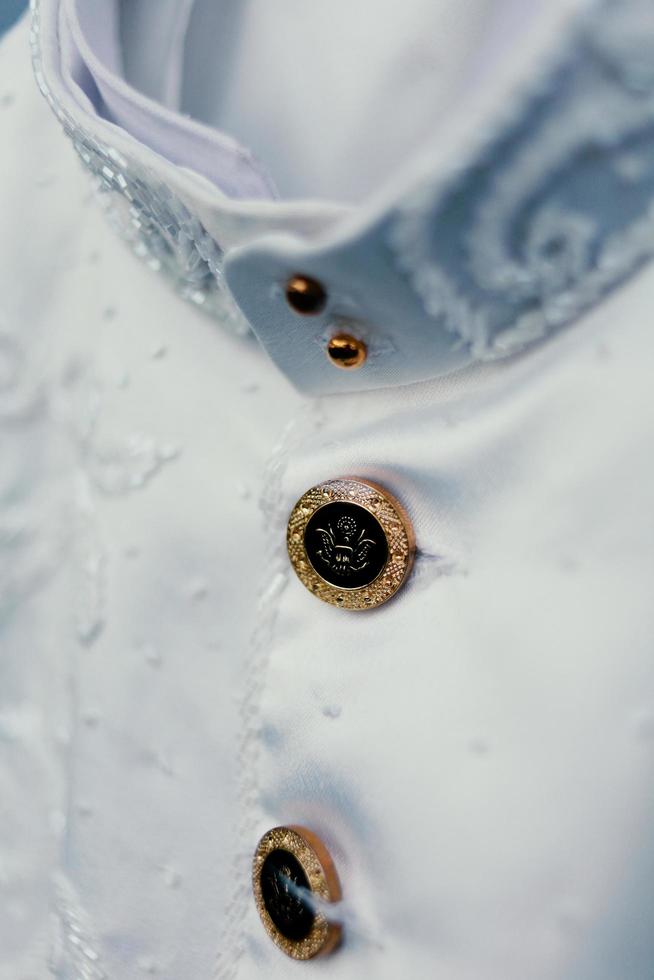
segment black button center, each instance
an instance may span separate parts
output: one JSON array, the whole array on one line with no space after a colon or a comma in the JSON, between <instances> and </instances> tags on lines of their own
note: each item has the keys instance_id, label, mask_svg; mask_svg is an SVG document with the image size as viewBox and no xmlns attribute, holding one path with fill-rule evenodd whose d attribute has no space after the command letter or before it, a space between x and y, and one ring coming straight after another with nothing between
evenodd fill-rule
<instances>
[{"instance_id":1,"label":"black button center","mask_svg":"<svg viewBox=\"0 0 654 980\"><path fill-rule=\"evenodd\" d=\"M299 943L309 935L315 922L315 914L300 889L310 890L307 877L300 863L294 855L284 849L274 849L266 858L263 864L260 877L262 897L267 911L274 924L281 934L289 940Z\"/></svg>"},{"instance_id":2,"label":"black button center","mask_svg":"<svg viewBox=\"0 0 654 980\"><path fill-rule=\"evenodd\" d=\"M368 586L376 579L384 567L388 558L388 545L386 536L379 522L369 511L355 503L338 501L327 504L317 510L307 523L304 538L305 549L312 566L321 577L332 585L345 589L356 589Z\"/></svg>"}]
</instances>

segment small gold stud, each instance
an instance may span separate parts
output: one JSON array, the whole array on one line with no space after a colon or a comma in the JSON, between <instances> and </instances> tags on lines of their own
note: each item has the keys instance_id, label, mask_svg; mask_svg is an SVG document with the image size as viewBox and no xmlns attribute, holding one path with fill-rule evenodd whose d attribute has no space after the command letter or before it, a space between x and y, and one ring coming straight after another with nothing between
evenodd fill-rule
<instances>
[{"instance_id":1,"label":"small gold stud","mask_svg":"<svg viewBox=\"0 0 654 980\"><path fill-rule=\"evenodd\" d=\"M367 346L363 341L347 334L338 334L330 339L327 346L327 353L333 365L342 369L358 369L365 363L367 356Z\"/></svg>"},{"instance_id":2,"label":"small gold stud","mask_svg":"<svg viewBox=\"0 0 654 980\"><path fill-rule=\"evenodd\" d=\"M293 310L300 315L316 315L324 309L328 297L322 284L317 280L304 275L295 275L289 279L286 285L286 299Z\"/></svg>"}]
</instances>

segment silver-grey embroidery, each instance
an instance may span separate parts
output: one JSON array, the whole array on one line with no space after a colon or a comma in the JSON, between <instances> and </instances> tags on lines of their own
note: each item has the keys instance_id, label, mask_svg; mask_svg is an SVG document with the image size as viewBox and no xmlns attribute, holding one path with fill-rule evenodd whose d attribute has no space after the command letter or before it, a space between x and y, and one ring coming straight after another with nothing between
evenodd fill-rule
<instances>
[{"instance_id":1,"label":"silver-grey embroidery","mask_svg":"<svg viewBox=\"0 0 654 980\"><path fill-rule=\"evenodd\" d=\"M49 960L50 970L55 977L64 977L73 976L78 980L107 980L107 974L102 965L98 948L97 936L88 916L81 906L72 884L62 872L53 875L54 907L53 932L52 945Z\"/></svg>"},{"instance_id":2,"label":"silver-grey embroidery","mask_svg":"<svg viewBox=\"0 0 654 980\"><path fill-rule=\"evenodd\" d=\"M648 0L600 0L580 22L545 79L539 78L534 89L493 138L481 143L477 154L444 182L426 181L405 201L389 228L388 241L398 264L421 299L425 312L453 335L453 345L465 345L473 358L488 359L509 355L575 319L654 255L654 10Z\"/></svg>"},{"instance_id":3,"label":"silver-grey embroidery","mask_svg":"<svg viewBox=\"0 0 654 980\"><path fill-rule=\"evenodd\" d=\"M136 254L154 271L163 272L183 298L205 310L222 324L237 333L248 333L249 327L224 284L222 268L223 251L173 191L145 167L87 133L54 96L44 71L40 40L41 26L40 0L30 0L31 17L30 42L33 69L38 86L92 178L94 188L111 223Z\"/></svg>"}]
</instances>

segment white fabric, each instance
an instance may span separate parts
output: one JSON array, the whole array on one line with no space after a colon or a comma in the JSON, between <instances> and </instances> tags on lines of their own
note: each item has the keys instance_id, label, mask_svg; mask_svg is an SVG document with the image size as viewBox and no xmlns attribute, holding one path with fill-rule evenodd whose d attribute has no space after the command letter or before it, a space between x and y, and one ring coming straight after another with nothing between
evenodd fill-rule
<instances>
[{"instance_id":1,"label":"white fabric","mask_svg":"<svg viewBox=\"0 0 654 980\"><path fill-rule=\"evenodd\" d=\"M184 20L178 16L184 8L168 7L169 17L157 20L158 31L150 37L151 45L144 43L143 32L135 31L135 40L140 40L139 49L158 53L167 69L155 94L161 93L162 104L139 93L125 82L122 76L123 54L120 41L120 30L139 23L132 17L120 18L114 4L85 3L81 0L63 0L59 35L72 49L81 67L75 85L66 93L79 101L99 95L98 111L149 147L165 155L171 163L190 168L231 195L250 198L271 197L274 193L270 179L251 156L230 137L180 118L169 106L171 93L179 83ZM134 59L127 51L123 59L130 65ZM148 58L141 54L141 63L147 66ZM168 26L170 36L166 37L163 25Z\"/></svg>"},{"instance_id":2,"label":"white fabric","mask_svg":"<svg viewBox=\"0 0 654 980\"><path fill-rule=\"evenodd\" d=\"M356 201L369 194L371 187L386 179L432 137L445 111L457 111L465 92L471 57L493 18L501 18L503 3L480 0L455 5L441 0L407 0L398 19L396 0L369 0L353 4L351 0L311 3L295 0L274 4L261 0L225 4L196 0L189 27L183 106L190 114L235 135L265 162L283 196L318 197Z\"/></svg>"},{"instance_id":3,"label":"white fabric","mask_svg":"<svg viewBox=\"0 0 654 980\"><path fill-rule=\"evenodd\" d=\"M571 14L584 5L585 0L558 0L525 5L513 0L472 0L455 6L445 0L409 0L398 15L395 0L372 0L354 5L347 0L311 3L289 0L272 5L266 0L228 2L149 0L65 0L69 28L105 101L108 117L175 163L188 166L222 186L234 187L232 154L242 170L245 156L254 172L238 197L282 196L358 203L396 177L419 152L431 146L439 158L444 154L439 138L445 124L472 114L479 101L491 95L497 111L519 79L529 78ZM171 117L171 109L180 109L199 123Z\"/></svg>"},{"instance_id":4,"label":"white fabric","mask_svg":"<svg viewBox=\"0 0 654 980\"><path fill-rule=\"evenodd\" d=\"M176 298L114 239L87 194L87 183L31 80L24 25L0 46L0 550L0 888L0 979L135 980L149 974L169 980L286 980L306 971L336 979L415 980L651 980L654 957L654 679L651 587L654 555L651 374L654 273L650 267L582 322L530 356L427 384L333 399L300 400L252 342L229 337ZM420 552L412 580L393 602L375 613L349 615L313 600L290 572L283 543L287 514L302 492L319 479L354 473L376 479L402 499L414 522ZM259 834L280 822L304 823L325 838L343 882L346 943L332 958L309 966L290 962L266 939L251 902L247 865Z\"/></svg>"}]
</instances>

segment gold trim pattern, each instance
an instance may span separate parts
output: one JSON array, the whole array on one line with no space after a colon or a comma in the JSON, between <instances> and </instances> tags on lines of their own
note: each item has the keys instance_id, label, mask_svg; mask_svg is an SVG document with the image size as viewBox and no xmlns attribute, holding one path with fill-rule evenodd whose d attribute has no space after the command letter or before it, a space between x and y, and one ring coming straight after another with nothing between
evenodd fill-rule
<instances>
[{"instance_id":1,"label":"gold trim pattern","mask_svg":"<svg viewBox=\"0 0 654 980\"><path fill-rule=\"evenodd\" d=\"M401 505L387 490L375 483L359 478L342 478L322 483L308 490L295 505L288 521L287 534L287 545L290 561L297 575L306 588L321 600L337 607L352 610L368 610L383 604L395 594L405 581L412 567L415 551L415 539L411 522ZM372 583L355 589L348 589L333 585L320 576L311 563L305 545L305 533L307 525L315 511L329 503L338 501L354 503L369 511L381 525L387 540L388 556L382 571Z\"/></svg>"},{"instance_id":2,"label":"gold trim pattern","mask_svg":"<svg viewBox=\"0 0 654 980\"><path fill-rule=\"evenodd\" d=\"M267 856L275 850L287 851L297 859L306 875L312 895L321 902L338 902L341 897L341 889L337 874L329 853L320 839L305 827L293 826L277 827L267 832L260 840L253 859L252 880L255 903L263 925L269 937L287 955L297 960L306 960L332 952L342 940L342 926L337 922L331 922L319 908L314 909L315 917L311 931L304 939L297 941L290 940L279 931L268 913L261 889L261 872Z\"/></svg>"}]
</instances>

